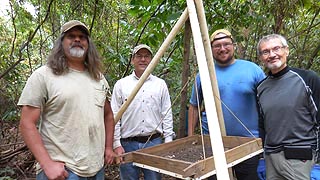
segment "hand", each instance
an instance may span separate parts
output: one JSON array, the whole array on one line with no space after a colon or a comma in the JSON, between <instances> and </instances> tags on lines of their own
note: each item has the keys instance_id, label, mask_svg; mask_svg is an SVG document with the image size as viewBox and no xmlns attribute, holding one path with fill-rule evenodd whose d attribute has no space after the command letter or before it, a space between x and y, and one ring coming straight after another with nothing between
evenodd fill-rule
<instances>
[{"instance_id":1,"label":"hand","mask_svg":"<svg viewBox=\"0 0 320 180\"><path fill-rule=\"evenodd\" d=\"M108 148L108 146L105 150L105 164L112 164L116 155L113 150L112 148Z\"/></svg>"},{"instance_id":2,"label":"hand","mask_svg":"<svg viewBox=\"0 0 320 180\"><path fill-rule=\"evenodd\" d=\"M69 175L67 171L65 169L65 163L57 161L52 161L48 163L47 163L41 167L49 180L65 180Z\"/></svg>"},{"instance_id":3,"label":"hand","mask_svg":"<svg viewBox=\"0 0 320 180\"><path fill-rule=\"evenodd\" d=\"M125 151L122 146L118 146L120 147L117 147L114 151L117 156L116 157L116 164L119 164L123 162L123 157L119 155L121 155L125 153Z\"/></svg>"}]
</instances>

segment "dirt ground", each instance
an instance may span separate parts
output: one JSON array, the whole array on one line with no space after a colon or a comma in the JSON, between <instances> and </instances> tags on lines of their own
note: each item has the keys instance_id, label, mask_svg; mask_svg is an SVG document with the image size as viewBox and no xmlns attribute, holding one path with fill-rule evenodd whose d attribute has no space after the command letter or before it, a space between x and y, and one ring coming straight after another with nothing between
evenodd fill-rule
<instances>
[{"instance_id":1,"label":"dirt ground","mask_svg":"<svg viewBox=\"0 0 320 180\"><path fill-rule=\"evenodd\" d=\"M208 146L204 147L198 142L194 142L191 146L183 147L179 148L174 151L167 151L161 154L162 157L170 158L178 160L180 160L193 163L198 161L209 157L213 155L212 151L211 146Z\"/></svg>"},{"instance_id":2,"label":"dirt ground","mask_svg":"<svg viewBox=\"0 0 320 180\"><path fill-rule=\"evenodd\" d=\"M10 180L14 179L19 180L35 180L35 165L36 161L22 140L19 133L18 128L18 122L6 122L0 121L0 180ZM176 149L173 153L169 150L162 153L162 151L160 156L168 158L190 162L196 162L205 158L212 156L212 152L211 147L202 147L201 143L195 141L191 146L183 147ZM119 169L119 165L110 165L106 167L105 176L105 180L120 180ZM168 175L162 174L162 180L177 180L177 178ZM141 176L140 180L143 180L143 176Z\"/></svg>"},{"instance_id":3,"label":"dirt ground","mask_svg":"<svg viewBox=\"0 0 320 180\"><path fill-rule=\"evenodd\" d=\"M9 180L13 179L20 180L31 180L35 179L35 165L36 161L28 149L25 145L20 136L18 129L18 122L6 122L0 121L0 179L5 180ZM106 168L105 177L106 180L120 180L119 171L119 165L111 165ZM177 178L166 175L162 175L162 179L169 180L173 180Z\"/></svg>"}]
</instances>

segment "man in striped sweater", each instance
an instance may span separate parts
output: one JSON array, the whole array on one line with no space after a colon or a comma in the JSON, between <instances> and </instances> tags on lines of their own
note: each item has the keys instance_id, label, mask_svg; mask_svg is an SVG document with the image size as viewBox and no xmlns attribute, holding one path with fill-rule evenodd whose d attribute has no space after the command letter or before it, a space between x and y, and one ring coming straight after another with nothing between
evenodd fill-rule
<instances>
[{"instance_id":1,"label":"man in striped sweater","mask_svg":"<svg viewBox=\"0 0 320 180\"><path fill-rule=\"evenodd\" d=\"M260 131L260 135L263 140L264 144L266 168L266 178L269 180L277 179L278 180L303 180L310 179L310 172L319 153L319 127L320 117L318 108L320 103L320 78L314 71L292 68L287 65L287 58L289 54L289 49L287 41L283 36L276 34L272 34L262 38L259 42L257 48L259 58L269 70L268 76L257 86L257 96L260 118L259 123Z\"/></svg>"}]
</instances>

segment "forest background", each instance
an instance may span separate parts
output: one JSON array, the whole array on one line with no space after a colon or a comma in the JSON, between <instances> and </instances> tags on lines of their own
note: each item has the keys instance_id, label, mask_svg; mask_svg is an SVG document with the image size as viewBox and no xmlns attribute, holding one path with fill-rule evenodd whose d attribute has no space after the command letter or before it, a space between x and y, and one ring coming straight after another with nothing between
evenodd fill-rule
<instances>
[{"instance_id":1,"label":"forest background","mask_svg":"<svg viewBox=\"0 0 320 180\"><path fill-rule=\"evenodd\" d=\"M130 64L130 53L135 45L142 43L148 44L156 53L187 5L185 0L122 0L118 1L108 0L9 0L9 5L0 16L0 147L0 179L23 179L29 176L28 172L33 170L34 160L25 146L19 135L18 126L20 110L17 104L18 99L27 79L34 70L46 63L46 58L59 34L61 25L67 21L74 19L84 22L89 28L93 39L103 59L104 69L104 74L112 88L116 81L132 72ZM283 35L287 38L290 49L288 64L293 67L308 69L320 73L320 19L320 0L203 0L209 35L216 29L224 28L229 29L237 41L236 57L254 62L261 66L256 53L256 46L259 39L264 35L272 33L278 33ZM198 70L191 32L190 24L187 22L172 42L157 66L153 73L166 81L169 89L173 105L172 109L174 114L174 128L179 138L186 136L186 114L189 97L194 77Z\"/></svg>"}]
</instances>

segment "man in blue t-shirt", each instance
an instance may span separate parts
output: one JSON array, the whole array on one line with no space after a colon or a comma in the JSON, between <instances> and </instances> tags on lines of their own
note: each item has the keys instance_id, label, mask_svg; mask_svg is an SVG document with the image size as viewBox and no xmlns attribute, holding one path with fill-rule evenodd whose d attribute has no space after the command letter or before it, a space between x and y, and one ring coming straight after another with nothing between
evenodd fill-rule
<instances>
[{"instance_id":1,"label":"man in blue t-shirt","mask_svg":"<svg viewBox=\"0 0 320 180\"><path fill-rule=\"evenodd\" d=\"M213 57L215 61L215 67L222 108L226 131L227 136L259 137L258 126L258 114L256 104L256 98L255 89L258 83L265 78L265 74L260 67L253 63L245 60L235 59L234 56L235 44L234 39L229 31L224 29L219 29L212 34L210 39L211 43ZM199 119L198 114L200 109L197 105L202 105L203 95L199 73L198 73L195 80L195 84L192 90L192 94L190 99L190 103L188 119L188 135L190 136L194 134L194 130ZM258 180L257 169L259 159L257 155L233 167L237 178L237 180ZM208 124L205 110L201 110L201 114L202 130L203 134L209 134ZM209 107L206 107L206 110L214 110Z\"/></svg>"}]
</instances>

